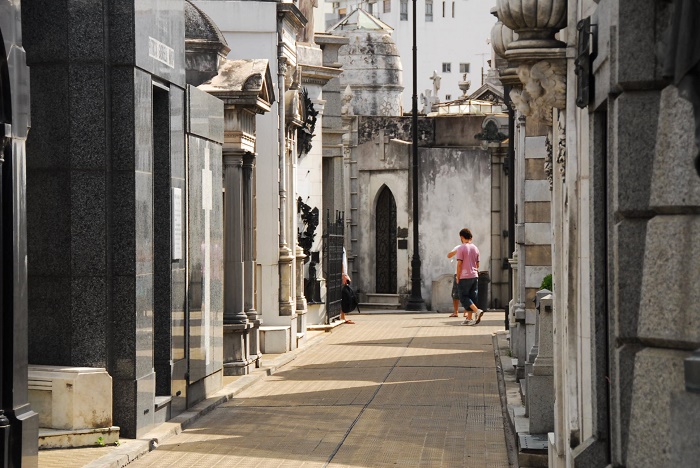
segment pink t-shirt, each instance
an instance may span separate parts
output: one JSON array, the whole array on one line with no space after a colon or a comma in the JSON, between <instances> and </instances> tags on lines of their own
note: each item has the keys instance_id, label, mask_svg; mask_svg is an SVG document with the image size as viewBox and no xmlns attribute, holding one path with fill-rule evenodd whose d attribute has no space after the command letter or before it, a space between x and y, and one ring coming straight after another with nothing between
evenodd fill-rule
<instances>
[{"instance_id":1,"label":"pink t-shirt","mask_svg":"<svg viewBox=\"0 0 700 468\"><path fill-rule=\"evenodd\" d=\"M462 269L460 273L459 279L478 278L478 271L477 264L480 260L480 256L478 248L473 243L464 243L458 248L456 256L457 260L462 260Z\"/></svg>"}]
</instances>

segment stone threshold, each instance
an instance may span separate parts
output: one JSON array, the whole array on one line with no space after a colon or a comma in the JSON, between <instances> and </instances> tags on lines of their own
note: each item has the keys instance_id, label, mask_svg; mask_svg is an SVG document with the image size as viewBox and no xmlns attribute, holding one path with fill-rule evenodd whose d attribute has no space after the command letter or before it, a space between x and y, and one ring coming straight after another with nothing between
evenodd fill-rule
<instances>
[{"instance_id":1,"label":"stone threshold","mask_svg":"<svg viewBox=\"0 0 700 468\"><path fill-rule=\"evenodd\" d=\"M93 428L66 430L47 428L39 428L38 446L40 450L47 449L53 449L91 447L109 445L115 444L119 439L120 428L115 426L100 428Z\"/></svg>"}]
</instances>

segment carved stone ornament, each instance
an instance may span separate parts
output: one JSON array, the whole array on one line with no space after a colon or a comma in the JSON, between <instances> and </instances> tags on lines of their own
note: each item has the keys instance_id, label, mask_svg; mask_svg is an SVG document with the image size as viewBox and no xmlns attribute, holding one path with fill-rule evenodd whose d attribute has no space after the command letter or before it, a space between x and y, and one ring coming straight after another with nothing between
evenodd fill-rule
<instances>
[{"instance_id":1,"label":"carved stone ornament","mask_svg":"<svg viewBox=\"0 0 700 468\"><path fill-rule=\"evenodd\" d=\"M546 137L545 143L546 153L544 163L544 169L549 185L550 192L553 188L553 156L552 137L552 133L550 129Z\"/></svg>"},{"instance_id":2,"label":"carved stone ornament","mask_svg":"<svg viewBox=\"0 0 700 468\"><path fill-rule=\"evenodd\" d=\"M566 170L566 130L565 113L561 112L558 117L558 126L557 151L557 155L556 160L559 165L560 174L562 178L562 182L565 182Z\"/></svg>"},{"instance_id":3,"label":"carved stone ornament","mask_svg":"<svg viewBox=\"0 0 700 468\"><path fill-rule=\"evenodd\" d=\"M342 95L342 99L341 114L343 116L353 116L354 114L352 105L353 95L352 91L349 84L345 89Z\"/></svg>"},{"instance_id":4,"label":"carved stone ornament","mask_svg":"<svg viewBox=\"0 0 700 468\"><path fill-rule=\"evenodd\" d=\"M504 141L508 136L499 131L498 125L492 120L488 120L484 126L482 132L475 135L475 138L482 141L495 142L500 142Z\"/></svg>"},{"instance_id":5,"label":"carved stone ornament","mask_svg":"<svg viewBox=\"0 0 700 468\"><path fill-rule=\"evenodd\" d=\"M510 96L517 109L526 116L551 126L553 122L552 113L553 108L564 109L566 104L566 70L563 62L555 61L541 61L533 64L523 64L519 66L517 71L519 79L523 86L521 90L517 89L511 90Z\"/></svg>"},{"instance_id":6,"label":"carved stone ornament","mask_svg":"<svg viewBox=\"0 0 700 468\"><path fill-rule=\"evenodd\" d=\"M314 133L317 120L317 116L319 112L315 110L313 103L308 95L308 91L304 88L301 93L302 107L302 114L301 119L303 123L297 132L297 152L299 157L305 154L308 154L312 148L312 140L315 135Z\"/></svg>"},{"instance_id":7,"label":"carved stone ornament","mask_svg":"<svg viewBox=\"0 0 700 468\"><path fill-rule=\"evenodd\" d=\"M567 12L567 0L497 0L498 19L506 26L518 34L518 38L508 45L508 49L530 49L556 47L565 45L554 37L559 30L566 26Z\"/></svg>"}]
</instances>

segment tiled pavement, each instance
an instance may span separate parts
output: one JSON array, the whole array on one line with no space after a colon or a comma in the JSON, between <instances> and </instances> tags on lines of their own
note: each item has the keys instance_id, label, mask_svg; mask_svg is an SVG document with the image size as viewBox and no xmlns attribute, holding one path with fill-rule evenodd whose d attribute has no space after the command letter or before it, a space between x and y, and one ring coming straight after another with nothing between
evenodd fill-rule
<instances>
[{"instance_id":1,"label":"tiled pavement","mask_svg":"<svg viewBox=\"0 0 700 468\"><path fill-rule=\"evenodd\" d=\"M131 463L130 467L338 467L375 467L398 466L433 467L509 467L491 335L503 327L503 314L487 312L478 326L460 326L462 319L448 318L446 314L410 314L352 315L356 325L343 325L274 374L261 379L192 424L187 430L164 441L158 448Z\"/></svg>"}]
</instances>

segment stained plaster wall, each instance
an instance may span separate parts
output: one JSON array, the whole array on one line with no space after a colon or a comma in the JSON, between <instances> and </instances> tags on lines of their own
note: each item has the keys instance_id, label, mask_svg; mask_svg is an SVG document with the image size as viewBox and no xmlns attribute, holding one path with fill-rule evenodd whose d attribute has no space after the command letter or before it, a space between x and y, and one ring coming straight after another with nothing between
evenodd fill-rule
<instances>
[{"instance_id":1,"label":"stained plaster wall","mask_svg":"<svg viewBox=\"0 0 700 468\"><path fill-rule=\"evenodd\" d=\"M379 191L385 186L390 189L396 202L397 228L408 228L410 221L411 205L410 201L409 178L410 145L402 141L392 140L386 146L386 152L383 161L377 152L377 145L371 141L359 145L353 151L353 159L357 160L359 194L357 247L355 266L356 274L353 281L362 293L374 292L376 288L375 235L376 220L374 214ZM410 291L410 259L408 250L397 250L397 292L405 294ZM409 245L413 242L409 238Z\"/></svg>"},{"instance_id":2,"label":"stained plaster wall","mask_svg":"<svg viewBox=\"0 0 700 468\"><path fill-rule=\"evenodd\" d=\"M473 242L480 249L480 271L489 270L491 253L491 166L489 153L479 148L420 148L419 213L420 219L419 230L420 236L419 245L421 258L422 294L426 303L432 305L431 289L433 281L446 274L453 274L456 265L445 257L460 242L459 230L466 227L472 231L474 238Z\"/></svg>"}]
</instances>

